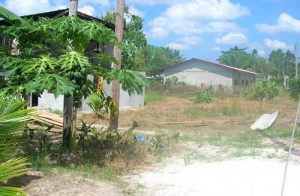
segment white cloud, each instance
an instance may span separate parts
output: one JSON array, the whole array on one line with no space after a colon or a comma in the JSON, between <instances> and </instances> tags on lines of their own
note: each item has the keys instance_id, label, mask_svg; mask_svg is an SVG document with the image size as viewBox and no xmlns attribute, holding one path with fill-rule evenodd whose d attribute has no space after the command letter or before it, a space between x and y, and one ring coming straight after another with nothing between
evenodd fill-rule
<instances>
[{"instance_id":1,"label":"white cloud","mask_svg":"<svg viewBox=\"0 0 300 196\"><path fill-rule=\"evenodd\" d=\"M166 38L169 34L169 32L168 32L163 28L158 27L156 28L152 28L150 32L146 32L147 38L162 39Z\"/></svg>"},{"instance_id":2,"label":"white cloud","mask_svg":"<svg viewBox=\"0 0 300 196\"><path fill-rule=\"evenodd\" d=\"M219 47L215 47L211 48L213 50L211 51L219 52L223 50Z\"/></svg>"},{"instance_id":3,"label":"white cloud","mask_svg":"<svg viewBox=\"0 0 300 196\"><path fill-rule=\"evenodd\" d=\"M201 42L201 38L196 36L193 36L189 37L185 37L181 39L176 40L176 41L169 44L167 46L170 48L178 50L186 50L191 49L189 48L193 45L196 45L200 43Z\"/></svg>"},{"instance_id":4,"label":"white cloud","mask_svg":"<svg viewBox=\"0 0 300 196\"><path fill-rule=\"evenodd\" d=\"M193 0L195 1L183 2L175 4L174 4L169 8L168 8L164 14L167 17L183 20L184 19L203 19L216 20L233 19L249 14L249 11L245 8L241 7L240 4L233 4L228 0Z\"/></svg>"},{"instance_id":5,"label":"white cloud","mask_svg":"<svg viewBox=\"0 0 300 196\"><path fill-rule=\"evenodd\" d=\"M90 6L91 5L88 5L78 8L78 12L79 11L88 15L94 15L95 11L94 7Z\"/></svg>"},{"instance_id":6,"label":"white cloud","mask_svg":"<svg viewBox=\"0 0 300 196\"><path fill-rule=\"evenodd\" d=\"M285 32L296 33L300 34L300 21L285 13L281 13L279 17L276 24L275 25L263 24L256 24L256 29L257 27L258 31L267 33L272 34L278 33L281 32Z\"/></svg>"},{"instance_id":7,"label":"white cloud","mask_svg":"<svg viewBox=\"0 0 300 196\"><path fill-rule=\"evenodd\" d=\"M191 45L196 45L200 43L201 42L201 38L196 36L193 36L189 37L184 37L184 38L180 40L180 42L185 43Z\"/></svg>"},{"instance_id":8,"label":"white cloud","mask_svg":"<svg viewBox=\"0 0 300 196\"><path fill-rule=\"evenodd\" d=\"M176 34L189 35L208 32L211 33L239 32L245 32L246 30L241 28L235 23L229 21L245 15L249 14L248 10L238 4L234 4L227 0L190 0L183 3L182 1L172 4L166 11L156 18L149 22L149 26L153 29L161 28L168 33L172 32ZM151 30L149 34L152 38L151 34Z\"/></svg>"},{"instance_id":9,"label":"white cloud","mask_svg":"<svg viewBox=\"0 0 300 196\"><path fill-rule=\"evenodd\" d=\"M216 38L215 41L216 43L221 44L240 44L247 43L248 41L247 37L244 34L240 33L229 33L220 38Z\"/></svg>"},{"instance_id":10,"label":"white cloud","mask_svg":"<svg viewBox=\"0 0 300 196\"><path fill-rule=\"evenodd\" d=\"M69 7L69 1L65 0L5 0L2 4L4 7L14 12L19 15L25 15L38 13L52 11L57 9L61 9ZM78 10L85 13L90 15L94 15L95 13L95 6L108 6L109 4L109 0L79 0L79 8Z\"/></svg>"},{"instance_id":11,"label":"white cloud","mask_svg":"<svg viewBox=\"0 0 300 196\"><path fill-rule=\"evenodd\" d=\"M267 56L266 55L266 54L265 50L261 49L256 50L258 51L258 56L263 57Z\"/></svg>"},{"instance_id":12,"label":"white cloud","mask_svg":"<svg viewBox=\"0 0 300 196\"><path fill-rule=\"evenodd\" d=\"M247 30L240 27L235 23L233 22L228 22L224 21L220 22L220 21L218 22L212 22L208 23L206 31L209 32L215 33L232 32L230 33L239 32L246 32Z\"/></svg>"},{"instance_id":13,"label":"white cloud","mask_svg":"<svg viewBox=\"0 0 300 196\"><path fill-rule=\"evenodd\" d=\"M282 42L278 40L264 39L264 41L267 47L272 50L282 49L283 51L290 50L294 47L293 46L288 44L284 42Z\"/></svg>"},{"instance_id":14,"label":"white cloud","mask_svg":"<svg viewBox=\"0 0 300 196\"><path fill-rule=\"evenodd\" d=\"M131 14L139 16L143 18L145 15L145 13L143 11L139 10L134 7L131 7L130 5L129 10L129 11Z\"/></svg>"},{"instance_id":15,"label":"white cloud","mask_svg":"<svg viewBox=\"0 0 300 196\"><path fill-rule=\"evenodd\" d=\"M180 43L176 43L174 42L169 44L166 46L172 49L181 50L186 50L190 49L190 46L188 44Z\"/></svg>"},{"instance_id":16,"label":"white cloud","mask_svg":"<svg viewBox=\"0 0 300 196\"><path fill-rule=\"evenodd\" d=\"M85 4L83 5L87 4L91 4L104 6L108 6L109 4L109 0L78 0L79 5Z\"/></svg>"},{"instance_id":17,"label":"white cloud","mask_svg":"<svg viewBox=\"0 0 300 196\"><path fill-rule=\"evenodd\" d=\"M17 0L6 0L3 4L4 7L14 12L19 15L23 15L30 14L39 13L53 10L57 9L62 6L56 3L50 4L52 3L48 0L38 0L40 1L32 0L21 0L23 1Z\"/></svg>"},{"instance_id":18,"label":"white cloud","mask_svg":"<svg viewBox=\"0 0 300 196\"><path fill-rule=\"evenodd\" d=\"M126 3L133 3L141 5L150 5L165 4L171 4L182 1L180 0L127 0Z\"/></svg>"}]
</instances>

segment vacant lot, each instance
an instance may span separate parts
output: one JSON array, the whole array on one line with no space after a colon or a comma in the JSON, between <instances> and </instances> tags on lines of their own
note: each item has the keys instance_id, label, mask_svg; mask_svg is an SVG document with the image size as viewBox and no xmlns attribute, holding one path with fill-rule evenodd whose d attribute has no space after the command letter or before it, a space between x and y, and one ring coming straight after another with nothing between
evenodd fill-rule
<instances>
[{"instance_id":1,"label":"vacant lot","mask_svg":"<svg viewBox=\"0 0 300 196\"><path fill-rule=\"evenodd\" d=\"M120 124L121 130L128 130L133 124L136 128L134 134L142 134L149 141L153 138L167 138L168 142L164 143L159 140L160 155L142 166L135 165L120 178L115 175L113 171L107 170L110 177L105 179L114 180L113 184L105 185L112 195L255 195L279 195L288 147L296 111L297 102L292 101L287 95L282 95L271 101L260 102L247 100L243 97L213 97L213 102L208 104L197 104L193 103L194 95L182 95L178 96L151 91L146 94L146 106L122 111L120 117ZM66 173L72 173L72 169L64 170L57 172L57 171L33 180L25 186L28 192L34 195L54 195L58 192L64 195L84 195L87 190L90 195L101 195L101 183L98 178L90 174L107 169L87 170L87 175L83 172L78 173L74 172L76 177L69 177ZM290 170L293 175L289 177L287 183L289 187L287 195L295 195L295 182L300 178L299 169L300 135L297 131ZM263 131L253 131L249 129L251 125L261 114L274 112L279 110L279 115L271 128ZM83 115L82 118L86 121L101 125L108 125L106 120L94 120L91 116ZM68 191L53 190L53 185L61 189L68 189ZM57 182L50 187L50 181ZM60 184L68 184L69 189ZM38 190L44 194L38 194ZM82 189L77 188L82 185Z\"/></svg>"}]
</instances>

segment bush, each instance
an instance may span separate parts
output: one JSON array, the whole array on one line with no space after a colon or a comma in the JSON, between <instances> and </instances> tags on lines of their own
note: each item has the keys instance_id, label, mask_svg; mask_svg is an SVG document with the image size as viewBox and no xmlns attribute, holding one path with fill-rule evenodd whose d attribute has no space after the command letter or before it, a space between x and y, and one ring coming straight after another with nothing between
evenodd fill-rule
<instances>
[{"instance_id":1,"label":"bush","mask_svg":"<svg viewBox=\"0 0 300 196\"><path fill-rule=\"evenodd\" d=\"M289 82L289 89L290 97L296 100L300 99L299 98L300 92L300 79L291 79Z\"/></svg>"},{"instance_id":2,"label":"bush","mask_svg":"<svg viewBox=\"0 0 300 196\"><path fill-rule=\"evenodd\" d=\"M250 99L254 100L258 100L262 101L263 100L271 100L275 97L279 95L279 91L278 90L275 82L264 82L260 83L256 83L252 84L246 92L246 96Z\"/></svg>"},{"instance_id":3,"label":"bush","mask_svg":"<svg viewBox=\"0 0 300 196\"><path fill-rule=\"evenodd\" d=\"M196 93L196 98L194 99L194 103L198 104L199 103L211 103L212 101L212 93L209 91L205 91L201 90Z\"/></svg>"}]
</instances>

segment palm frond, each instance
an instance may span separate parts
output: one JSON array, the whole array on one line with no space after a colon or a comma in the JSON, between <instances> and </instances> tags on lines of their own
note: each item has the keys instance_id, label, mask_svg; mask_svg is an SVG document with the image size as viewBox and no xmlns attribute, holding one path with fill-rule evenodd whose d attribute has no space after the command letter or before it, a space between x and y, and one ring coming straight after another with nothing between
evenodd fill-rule
<instances>
[{"instance_id":1,"label":"palm frond","mask_svg":"<svg viewBox=\"0 0 300 196\"><path fill-rule=\"evenodd\" d=\"M10 187L0 186L0 195L10 196L14 196L18 195L21 196L25 196L26 194L24 193L22 188Z\"/></svg>"},{"instance_id":2,"label":"palm frond","mask_svg":"<svg viewBox=\"0 0 300 196\"><path fill-rule=\"evenodd\" d=\"M15 159L11 159L1 164L0 165L0 183L2 180L2 182L9 179L26 174L29 170L30 169L26 167L29 165L26 161L28 159L24 158L13 158Z\"/></svg>"}]
</instances>

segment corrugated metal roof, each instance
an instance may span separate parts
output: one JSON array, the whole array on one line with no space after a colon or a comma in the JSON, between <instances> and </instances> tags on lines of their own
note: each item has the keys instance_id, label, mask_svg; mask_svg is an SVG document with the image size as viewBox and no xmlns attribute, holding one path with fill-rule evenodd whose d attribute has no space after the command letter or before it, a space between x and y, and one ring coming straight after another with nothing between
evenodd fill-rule
<instances>
[{"instance_id":1,"label":"corrugated metal roof","mask_svg":"<svg viewBox=\"0 0 300 196\"><path fill-rule=\"evenodd\" d=\"M193 58L189 59L189 60L174 64L175 65L172 65L162 68L163 69L175 66L180 64L183 63L194 60L205 62L211 64L212 64L226 68L240 72L248 73L256 75L258 75L258 73L253 72L246 70L234 67L228 65L222 64L215 62L213 62L206 60L196 58Z\"/></svg>"},{"instance_id":2,"label":"corrugated metal roof","mask_svg":"<svg viewBox=\"0 0 300 196\"><path fill-rule=\"evenodd\" d=\"M69 8L64 8L66 9L61 9L47 12L39 13L28 15L20 16L23 18L34 18L32 19L37 20L41 17L54 18L56 18L64 16L68 16ZM84 19L90 21L96 21L100 23L113 30L114 30L115 26L114 24L110 23L98 18L85 14L81 12L77 11L77 16L82 19ZM0 25L4 25L8 26L11 24L4 20L0 20Z\"/></svg>"}]
</instances>

